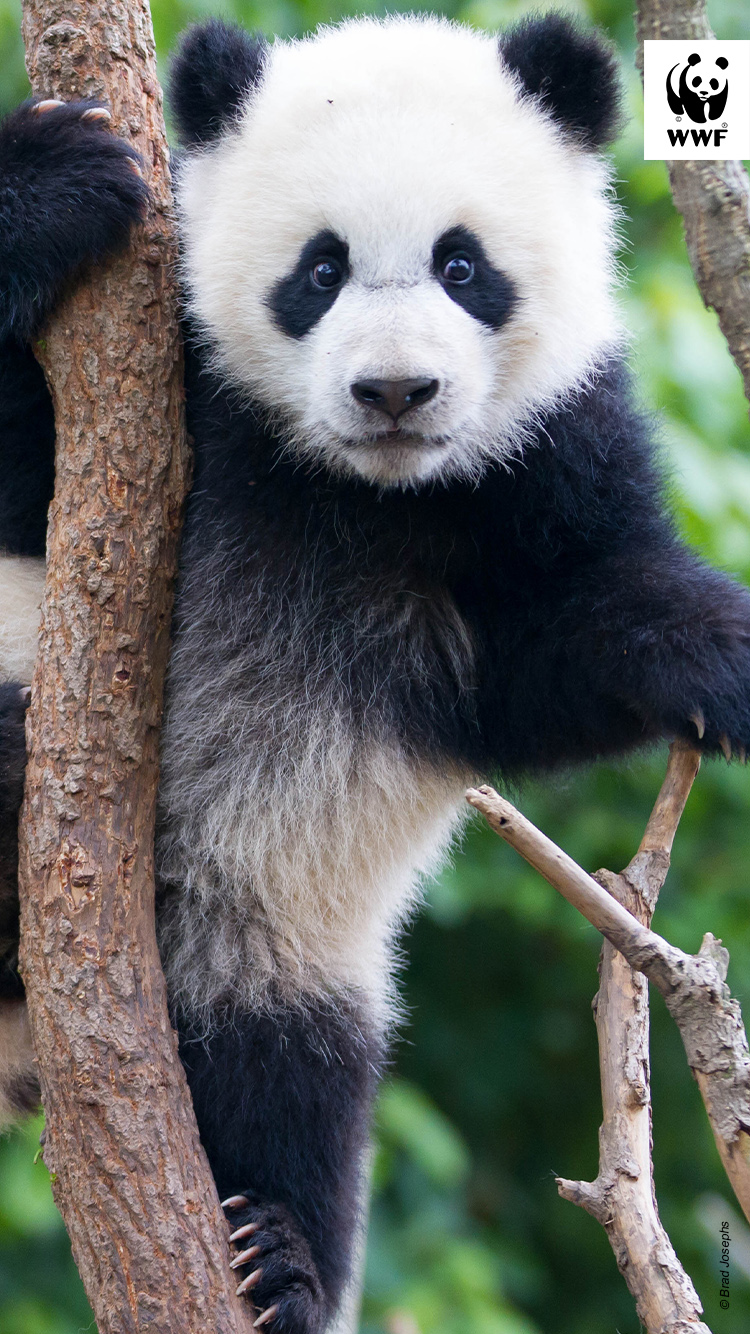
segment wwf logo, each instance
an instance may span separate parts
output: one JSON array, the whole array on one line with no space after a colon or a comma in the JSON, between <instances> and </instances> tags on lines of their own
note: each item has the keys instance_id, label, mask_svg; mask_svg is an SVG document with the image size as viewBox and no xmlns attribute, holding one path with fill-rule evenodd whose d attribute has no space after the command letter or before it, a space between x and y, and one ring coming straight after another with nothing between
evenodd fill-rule
<instances>
[{"instance_id":1,"label":"wwf logo","mask_svg":"<svg viewBox=\"0 0 750 1334\"><path fill-rule=\"evenodd\" d=\"M706 39L645 39L643 51L644 93L644 160L690 160L695 161L744 159L750 157L750 40Z\"/></svg>"},{"instance_id":2,"label":"wwf logo","mask_svg":"<svg viewBox=\"0 0 750 1334\"><path fill-rule=\"evenodd\" d=\"M686 115L694 124L705 124L719 119L724 111L728 97L727 58L723 56L704 60L700 54L694 52L671 68L666 81L666 91L670 109L678 116Z\"/></svg>"}]
</instances>

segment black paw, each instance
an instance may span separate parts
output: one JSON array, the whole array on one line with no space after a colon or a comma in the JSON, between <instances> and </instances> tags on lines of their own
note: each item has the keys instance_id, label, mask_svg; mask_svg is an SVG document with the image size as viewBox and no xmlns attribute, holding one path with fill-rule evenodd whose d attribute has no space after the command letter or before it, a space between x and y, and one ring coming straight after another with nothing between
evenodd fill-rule
<instances>
[{"instance_id":1,"label":"black paw","mask_svg":"<svg viewBox=\"0 0 750 1334\"><path fill-rule=\"evenodd\" d=\"M28 339L50 312L62 283L84 263L100 260L126 244L132 224L143 217L149 196L135 149L110 130L110 113L95 102L62 103L49 99L25 103L0 123L0 333Z\"/></svg>"},{"instance_id":2,"label":"black paw","mask_svg":"<svg viewBox=\"0 0 750 1334\"><path fill-rule=\"evenodd\" d=\"M321 1334L329 1314L321 1282L308 1245L289 1211L285 1207L255 1202L251 1192L224 1200L223 1207L232 1227L231 1240L238 1250L231 1264L243 1277L237 1289L238 1293L247 1295L259 1312L254 1327L269 1327L270 1334Z\"/></svg>"},{"instance_id":3,"label":"black paw","mask_svg":"<svg viewBox=\"0 0 750 1334\"><path fill-rule=\"evenodd\" d=\"M705 753L715 755L722 754L729 764L734 758L743 764L747 763L747 750L750 743L750 725L743 727L741 721L735 717L729 716L717 724L707 720L702 708L696 707L690 715L688 731L683 733L686 739Z\"/></svg>"}]
</instances>

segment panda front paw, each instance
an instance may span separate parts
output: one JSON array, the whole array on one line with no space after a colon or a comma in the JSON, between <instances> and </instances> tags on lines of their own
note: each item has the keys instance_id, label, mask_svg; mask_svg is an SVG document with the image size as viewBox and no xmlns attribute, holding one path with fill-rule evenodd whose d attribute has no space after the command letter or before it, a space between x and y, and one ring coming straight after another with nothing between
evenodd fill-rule
<instances>
[{"instance_id":1,"label":"panda front paw","mask_svg":"<svg viewBox=\"0 0 750 1334\"><path fill-rule=\"evenodd\" d=\"M253 1327L268 1327L275 1334L321 1334L329 1314L324 1291L309 1246L289 1211L282 1206L254 1202L253 1196L249 1193L225 1200L222 1206L232 1226L230 1240L237 1249L231 1267L244 1274L237 1288L238 1295L247 1295L259 1312Z\"/></svg>"},{"instance_id":2,"label":"panda front paw","mask_svg":"<svg viewBox=\"0 0 750 1334\"><path fill-rule=\"evenodd\" d=\"M729 764L734 758L744 765L747 761L747 754L750 743L750 717L745 727L736 717L728 717L719 723L708 721L704 709L696 705L689 717L689 730L684 734L686 739L706 754L717 756L721 753Z\"/></svg>"},{"instance_id":3,"label":"panda front paw","mask_svg":"<svg viewBox=\"0 0 750 1334\"><path fill-rule=\"evenodd\" d=\"M105 107L91 101L62 103L52 98L26 102L0 124L0 334L28 340L48 315L63 283L85 263L98 261L126 245L132 225L144 217L149 195L138 155L128 142L110 131L111 116Z\"/></svg>"}]
</instances>

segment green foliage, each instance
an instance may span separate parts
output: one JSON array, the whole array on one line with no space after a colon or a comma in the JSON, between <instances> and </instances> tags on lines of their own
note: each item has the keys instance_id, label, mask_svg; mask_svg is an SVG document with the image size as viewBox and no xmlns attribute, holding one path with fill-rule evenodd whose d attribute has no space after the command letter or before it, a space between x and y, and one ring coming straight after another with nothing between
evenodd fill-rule
<instances>
[{"instance_id":1,"label":"green foliage","mask_svg":"<svg viewBox=\"0 0 750 1334\"><path fill-rule=\"evenodd\" d=\"M434 887L410 937L405 982L410 1018L379 1106L364 1327L393 1334L636 1334L639 1323L602 1231L586 1214L557 1199L553 1175L594 1177L600 1109L596 1045L589 1004L596 987L597 935L491 833L474 823L462 851ZM711 313L705 311L692 279L663 164L641 161L639 83L634 69L631 0L580 0L567 6L606 26L622 53L632 117L615 155L616 186L625 211L621 262L629 282L623 298L634 337L633 356L647 403L662 414L662 441L680 523L687 536L711 559L750 580L750 433L741 384ZM718 1209L735 1218L711 1136L674 1027L657 997L652 1020L656 1182L663 1220L701 1295L710 1327L731 1334L750 1328L748 1230L735 1220L730 1311L718 1309ZM750 891L745 870L750 858L750 773L713 762L703 767L682 825L655 926L677 944L694 951L708 928L731 948L730 984L750 1017ZM0 1144L0 1334L76 1334L94 1329L40 1162L34 1163L40 1126L33 1125ZM665 766L663 755L573 776L516 794L525 811L587 868L623 866L636 847ZM293 35L360 9L345 0L152 0L162 67L178 32L190 21L219 10L269 34ZM26 94L17 0L0 0L0 108L11 107ZM441 11L490 28L538 6L528 0L461 0ZM714 29L723 37L750 37L747 0L715 0L710 9Z\"/></svg>"}]
</instances>

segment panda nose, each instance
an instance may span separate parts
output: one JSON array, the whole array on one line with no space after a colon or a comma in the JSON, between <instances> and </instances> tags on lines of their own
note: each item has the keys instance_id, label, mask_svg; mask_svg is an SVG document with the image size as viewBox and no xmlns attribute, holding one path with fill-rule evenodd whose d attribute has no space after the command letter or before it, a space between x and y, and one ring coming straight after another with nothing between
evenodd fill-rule
<instances>
[{"instance_id":1,"label":"panda nose","mask_svg":"<svg viewBox=\"0 0 750 1334\"><path fill-rule=\"evenodd\" d=\"M364 406L372 408L389 416L395 424L401 416L411 409L419 407L430 401L437 394L439 386L438 379L422 379L380 380L375 379L352 383L351 390L353 397Z\"/></svg>"}]
</instances>

